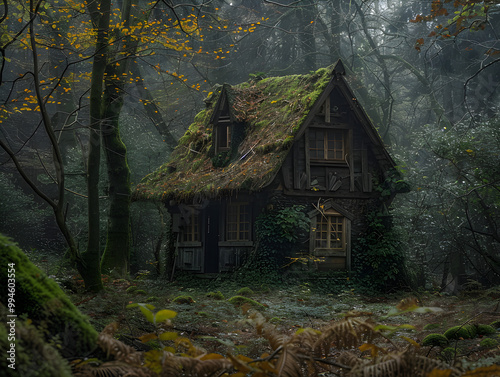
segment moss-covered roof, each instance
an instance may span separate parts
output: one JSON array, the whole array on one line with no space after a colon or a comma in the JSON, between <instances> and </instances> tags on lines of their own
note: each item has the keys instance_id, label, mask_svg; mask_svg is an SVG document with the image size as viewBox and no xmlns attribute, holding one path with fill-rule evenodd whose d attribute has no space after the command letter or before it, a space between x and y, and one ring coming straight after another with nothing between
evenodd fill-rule
<instances>
[{"instance_id":1,"label":"moss-covered roof","mask_svg":"<svg viewBox=\"0 0 500 377\"><path fill-rule=\"evenodd\" d=\"M210 94L206 101L207 107L197 115L167 162L154 172L146 176L137 187L133 195L133 200L189 200L196 196L211 198L240 191L258 191L271 183L279 170L293 143L294 139L310 111L329 83L336 71L330 67L321 69L311 74L266 78L259 81L252 80L235 86L223 85ZM228 103L231 119L244 134L240 143L228 155L216 156L213 136L213 127L214 111L221 111L221 96L225 96Z\"/></svg>"}]
</instances>

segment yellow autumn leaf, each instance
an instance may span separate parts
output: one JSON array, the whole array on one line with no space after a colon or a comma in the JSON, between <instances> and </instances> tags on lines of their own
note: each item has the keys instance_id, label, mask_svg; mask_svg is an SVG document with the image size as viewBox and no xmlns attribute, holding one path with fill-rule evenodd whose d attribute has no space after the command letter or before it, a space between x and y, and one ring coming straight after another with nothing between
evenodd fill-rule
<instances>
[{"instance_id":1,"label":"yellow autumn leaf","mask_svg":"<svg viewBox=\"0 0 500 377\"><path fill-rule=\"evenodd\" d=\"M462 375L462 377L490 377L500 375L500 365L490 365L492 366L484 367L480 367L473 370L469 371ZM439 377L437 376L430 376L433 377ZM446 377L448 376L443 376Z\"/></svg>"},{"instance_id":2,"label":"yellow autumn leaf","mask_svg":"<svg viewBox=\"0 0 500 377\"><path fill-rule=\"evenodd\" d=\"M153 333L148 333L150 334L146 334L140 337L139 336L139 340L143 343L147 343L149 341L157 338L157 335Z\"/></svg>"},{"instance_id":3,"label":"yellow autumn leaf","mask_svg":"<svg viewBox=\"0 0 500 377\"><path fill-rule=\"evenodd\" d=\"M154 309L154 306L147 304L139 304L139 307L141 311L146 318L149 322L154 323L154 318L153 314L151 310Z\"/></svg>"},{"instance_id":4,"label":"yellow autumn leaf","mask_svg":"<svg viewBox=\"0 0 500 377\"><path fill-rule=\"evenodd\" d=\"M224 356L223 356L219 354L214 353L211 353L204 355L199 359L202 360L209 360L224 359Z\"/></svg>"},{"instance_id":5,"label":"yellow autumn leaf","mask_svg":"<svg viewBox=\"0 0 500 377\"><path fill-rule=\"evenodd\" d=\"M172 340L173 340L177 339L179 335L175 332L165 332L161 334L160 333L159 339L163 341Z\"/></svg>"},{"instance_id":6,"label":"yellow autumn leaf","mask_svg":"<svg viewBox=\"0 0 500 377\"><path fill-rule=\"evenodd\" d=\"M171 310L165 309L157 312L155 316L156 323L160 323L168 319L172 319L173 318L177 315L177 312Z\"/></svg>"},{"instance_id":7,"label":"yellow autumn leaf","mask_svg":"<svg viewBox=\"0 0 500 377\"><path fill-rule=\"evenodd\" d=\"M369 343L365 343L359 347L359 350L363 352L368 350L371 352L371 356L375 358L378 354L379 351L382 350L382 349L373 344Z\"/></svg>"},{"instance_id":8,"label":"yellow autumn leaf","mask_svg":"<svg viewBox=\"0 0 500 377\"><path fill-rule=\"evenodd\" d=\"M449 377L452 371L450 369L444 370L439 369L435 369L426 376L428 377Z\"/></svg>"}]
</instances>

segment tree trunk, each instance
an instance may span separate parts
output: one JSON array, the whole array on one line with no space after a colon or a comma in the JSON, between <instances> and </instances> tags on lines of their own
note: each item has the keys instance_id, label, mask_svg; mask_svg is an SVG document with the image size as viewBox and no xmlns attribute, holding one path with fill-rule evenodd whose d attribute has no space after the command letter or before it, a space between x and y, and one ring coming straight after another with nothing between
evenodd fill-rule
<instances>
[{"instance_id":1,"label":"tree trunk","mask_svg":"<svg viewBox=\"0 0 500 377\"><path fill-rule=\"evenodd\" d=\"M125 93L123 75L129 74L130 56L134 55L137 47L137 41L132 42L131 38L124 36L123 41L124 53L128 55L120 63L114 62L107 65L103 101L102 123L101 128L107 165L108 179L109 210L107 228L107 241L101 264L101 268L106 271L113 270L121 275L127 275L129 270L131 229L130 228L130 170L127 163L126 154L126 148L120 137L119 128L119 117L123 104ZM125 28L130 25L132 6L132 0L124 0L122 6L122 22ZM140 22L142 18L135 18ZM142 14L147 19L148 15Z\"/></svg>"},{"instance_id":2,"label":"tree trunk","mask_svg":"<svg viewBox=\"0 0 500 377\"><path fill-rule=\"evenodd\" d=\"M98 291L104 288L101 280L100 257L100 216L99 193L100 161L100 153L101 141L100 128L102 93L104 74L106 67L108 38L110 18L110 0L102 0L100 5L93 1L87 3L94 27L97 31L96 51L93 62L90 95L90 129L87 171L88 203L88 237L87 250L82 256L89 271L82 275L87 289L93 291Z\"/></svg>"},{"instance_id":3,"label":"tree trunk","mask_svg":"<svg viewBox=\"0 0 500 377\"><path fill-rule=\"evenodd\" d=\"M117 88L119 93L124 93L110 80L106 84L103 102L107 105L103 113L103 118L107 121L102 123L102 135L107 163L109 208L107 230L107 238L106 247L102 259L101 268L105 271L113 270L124 276L128 273L130 254L130 172L126 157L126 148L120 137L119 128L119 117L123 103L123 94L115 95ZM113 75L108 71L107 78Z\"/></svg>"}]
</instances>

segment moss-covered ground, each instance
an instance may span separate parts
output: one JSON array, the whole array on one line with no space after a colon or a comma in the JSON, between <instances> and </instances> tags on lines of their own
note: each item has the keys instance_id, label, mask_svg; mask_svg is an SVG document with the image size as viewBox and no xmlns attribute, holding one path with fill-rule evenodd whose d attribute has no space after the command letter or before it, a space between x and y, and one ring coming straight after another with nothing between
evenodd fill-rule
<instances>
[{"instance_id":1,"label":"moss-covered ground","mask_svg":"<svg viewBox=\"0 0 500 377\"><path fill-rule=\"evenodd\" d=\"M253 287L251 299L262 305L262 307L231 299L247 287L235 282L196 278L178 280L171 283L161 280L128 280L107 278L106 290L98 295L85 293L79 288L71 294L71 298L80 310L88 315L96 329L101 330L112 321L120 321L120 339L132 345L140 346L146 350L159 346L153 341L144 345L137 341L139 337L154 330L153 325L147 322L141 312L136 308L126 309L129 303L148 303L154 305L154 310L169 309L179 313L172 322L170 331L176 331L189 338L196 344L211 352L244 354L250 357L257 357L264 352L269 351L267 342L257 336L251 324L247 321L248 313L257 309L283 333L290 334L302 327L320 328L352 311L370 313L375 322L388 326L412 325L413 329L387 327L384 331L396 345L403 346L408 344L404 336L420 344L427 335L434 333L443 334L452 326L489 324L500 318L500 311L496 311L495 291L476 292L458 297L427 292L416 295L419 310L396 309L398 304L412 293L365 295L355 288L335 290L324 289L324 281L286 282L281 285ZM497 346L500 332L485 335L478 335L470 339L450 340L448 348L453 347L461 361L472 367L500 362L500 350ZM449 352L439 347L423 347L419 352L447 360ZM191 297L192 301L175 300L182 296Z\"/></svg>"},{"instance_id":2,"label":"moss-covered ground","mask_svg":"<svg viewBox=\"0 0 500 377\"><path fill-rule=\"evenodd\" d=\"M248 316L257 309L281 334L291 334L302 328L320 329L343 317L347 313L357 312L371 317L374 322L383 326L382 330L390 340L383 344L388 350L413 344L420 344L419 353L452 363L458 360L468 369L500 362L499 304L500 289L481 290L465 293L459 296L443 295L436 292L405 292L386 294L369 293L349 282L343 285L333 284L324 276L320 279L309 276L308 281L289 277L279 284L272 282L249 285L222 278L213 279L179 275L173 283L161 278L153 279L147 274L142 274L134 279L124 279L103 276L105 290L99 294L85 292L82 281L68 270L46 278L62 287L73 304L89 319L92 326L99 332L112 322L119 323L118 339L139 350L157 349L160 345L155 339L144 343L138 338L155 331L154 327L137 307L127 308L130 303L145 303L154 307L153 312L164 309L172 310L178 313L164 330L178 333L209 352L239 354L255 358L270 350L269 343L257 335ZM446 347L434 346L423 346L422 341L428 334L443 334L453 326L476 326L476 335L469 339L464 338L450 339ZM50 345L32 341L32 347L43 349L48 356L53 351ZM53 368L64 367L65 363L55 363Z\"/></svg>"}]
</instances>

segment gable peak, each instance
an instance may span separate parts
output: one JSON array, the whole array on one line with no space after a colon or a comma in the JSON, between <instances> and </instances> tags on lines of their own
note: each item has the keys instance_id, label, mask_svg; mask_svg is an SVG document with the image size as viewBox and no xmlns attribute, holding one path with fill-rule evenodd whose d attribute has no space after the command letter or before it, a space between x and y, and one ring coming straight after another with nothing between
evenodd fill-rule
<instances>
[{"instance_id":1,"label":"gable peak","mask_svg":"<svg viewBox=\"0 0 500 377\"><path fill-rule=\"evenodd\" d=\"M339 59L338 60L333 67L332 72L332 74L343 75L345 75L346 71L342 61L343 60Z\"/></svg>"}]
</instances>

